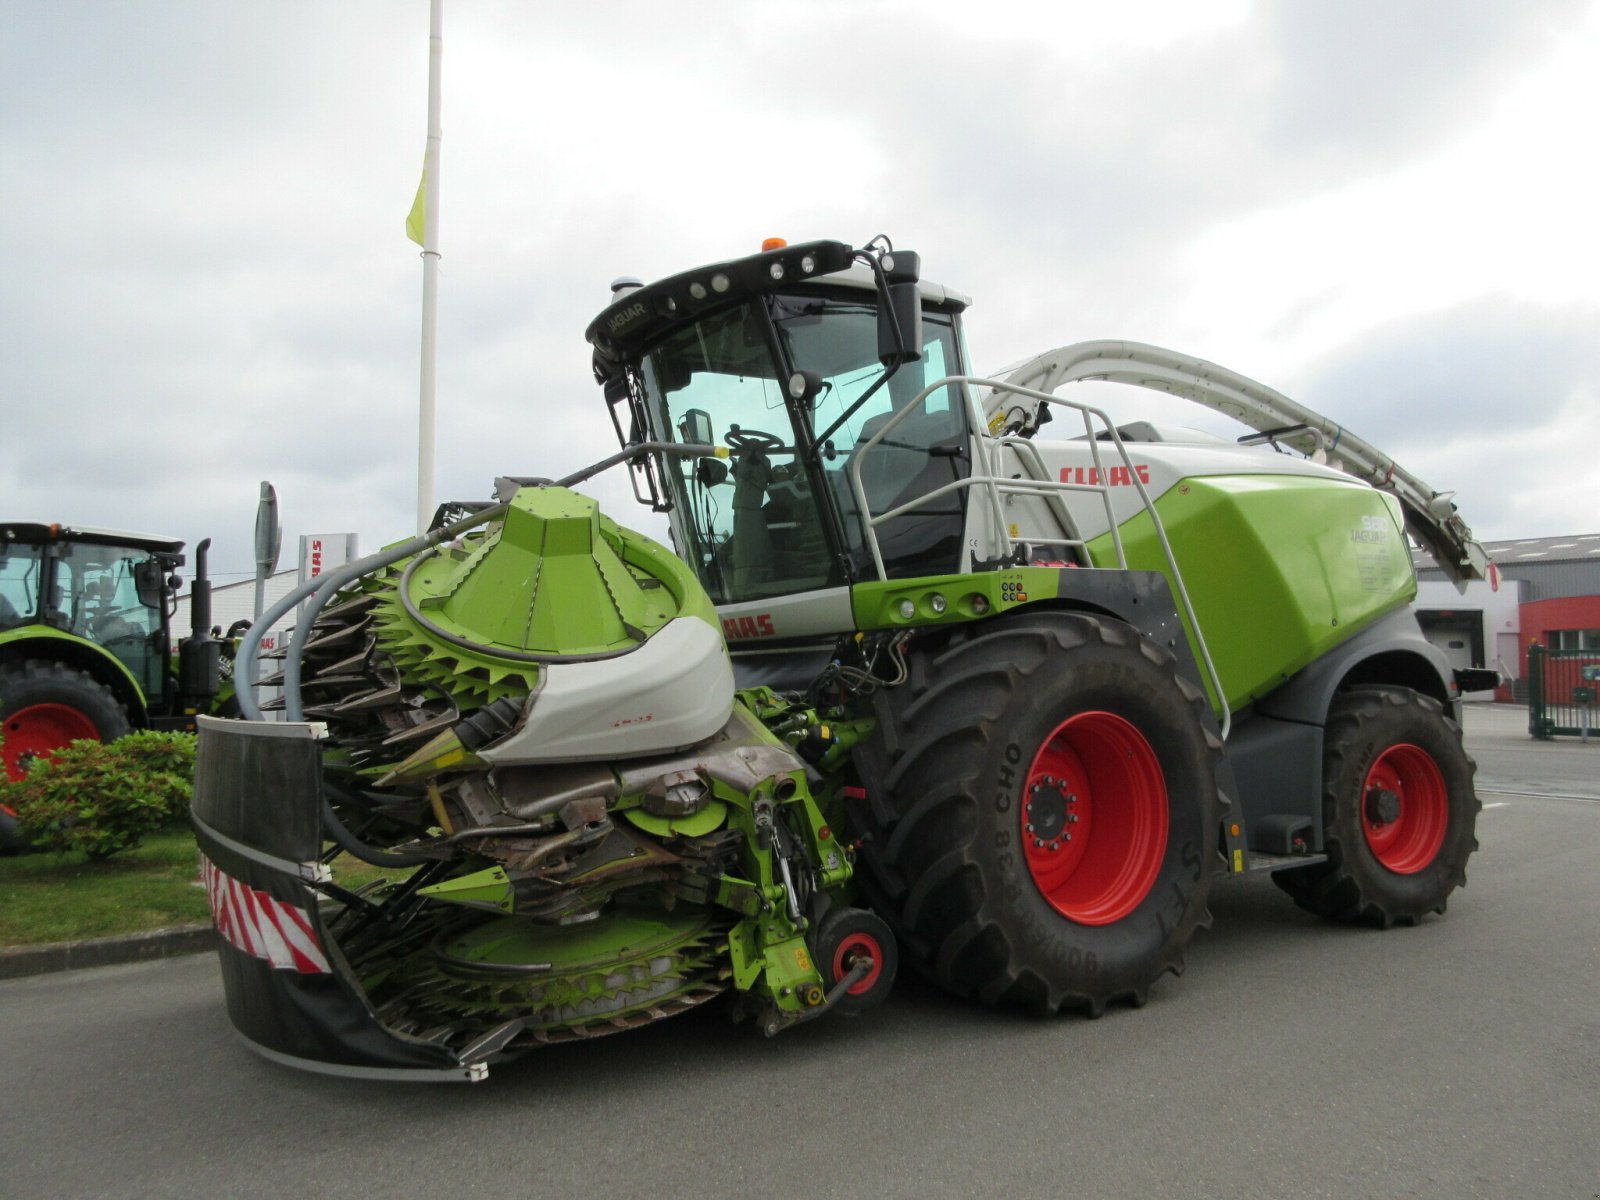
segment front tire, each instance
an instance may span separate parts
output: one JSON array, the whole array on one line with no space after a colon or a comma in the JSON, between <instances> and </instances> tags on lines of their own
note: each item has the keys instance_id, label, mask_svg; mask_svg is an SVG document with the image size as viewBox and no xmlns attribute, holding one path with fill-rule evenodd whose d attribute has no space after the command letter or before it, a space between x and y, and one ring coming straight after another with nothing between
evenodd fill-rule
<instances>
[{"instance_id":1,"label":"front tire","mask_svg":"<svg viewBox=\"0 0 1600 1200\"><path fill-rule=\"evenodd\" d=\"M9 779L21 779L34 757L46 756L76 740L110 741L131 732L127 715L111 691L87 674L58 662L31 659L19 666L0 668L0 730L3 734L4 766Z\"/></svg>"},{"instance_id":2,"label":"front tire","mask_svg":"<svg viewBox=\"0 0 1600 1200\"><path fill-rule=\"evenodd\" d=\"M1460 728L1435 700L1404 688L1353 688L1335 700L1328 718L1323 764L1324 863L1274 874L1274 881L1304 909L1330 919L1388 927L1395 923L1414 925L1428 912L1444 913L1449 893L1465 883L1465 863L1476 848L1475 821L1481 806L1473 786L1475 764L1465 751Z\"/></svg>"},{"instance_id":3,"label":"front tire","mask_svg":"<svg viewBox=\"0 0 1600 1200\"><path fill-rule=\"evenodd\" d=\"M977 627L970 637L913 664L910 682L883 695L877 733L860 760L869 798L862 811L866 892L895 930L906 958L953 992L1046 1013L1073 1007L1097 1017L1111 1000L1142 1004L1155 978L1182 970L1184 948L1197 927L1208 924L1207 897L1217 869L1221 800L1215 777L1221 753L1202 693L1177 673L1174 657L1121 621L1066 613L1035 613Z\"/></svg>"}]
</instances>

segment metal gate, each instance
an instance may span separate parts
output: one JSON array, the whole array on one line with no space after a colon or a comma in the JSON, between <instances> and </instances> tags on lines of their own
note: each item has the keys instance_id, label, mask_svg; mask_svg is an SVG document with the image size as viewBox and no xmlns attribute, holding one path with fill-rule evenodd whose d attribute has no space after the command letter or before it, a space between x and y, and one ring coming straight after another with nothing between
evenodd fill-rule
<instances>
[{"instance_id":1,"label":"metal gate","mask_svg":"<svg viewBox=\"0 0 1600 1200\"><path fill-rule=\"evenodd\" d=\"M1528 680L1529 732L1534 738L1549 739L1557 735L1578 736L1587 742L1592 732L1600 734L1600 705L1596 702L1600 691L1600 652L1593 650L1554 650L1535 644L1528 649Z\"/></svg>"}]
</instances>

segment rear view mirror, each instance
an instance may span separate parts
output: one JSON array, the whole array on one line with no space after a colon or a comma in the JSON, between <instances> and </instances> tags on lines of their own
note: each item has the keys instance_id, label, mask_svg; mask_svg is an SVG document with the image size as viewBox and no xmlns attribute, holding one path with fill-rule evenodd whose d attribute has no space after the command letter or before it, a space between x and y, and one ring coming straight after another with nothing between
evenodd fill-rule
<instances>
[{"instance_id":1,"label":"rear view mirror","mask_svg":"<svg viewBox=\"0 0 1600 1200\"><path fill-rule=\"evenodd\" d=\"M150 608L161 608L163 601L163 571L160 565L152 558L134 564L133 575L137 594L141 604Z\"/></svg>"},{"instance_id":2,"label":"rear view mirror","mask_svg":"<svg viewBox=\"0 0 1600 1200\"><path fill-rule=\"evenodd\" d=\"M919 286L920 258L914 252L900 251L884 257L883 263L886 285L880 298L878 317L879 360L886 367L917 361L922 357L922 318Z\"/></svg>"}]
</instances>

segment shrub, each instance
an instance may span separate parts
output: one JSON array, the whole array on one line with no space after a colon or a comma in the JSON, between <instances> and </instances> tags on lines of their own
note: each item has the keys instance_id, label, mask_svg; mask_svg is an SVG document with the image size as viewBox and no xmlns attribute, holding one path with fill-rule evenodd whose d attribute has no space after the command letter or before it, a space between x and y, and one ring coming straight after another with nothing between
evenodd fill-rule
<instances>
[{"instance_id":1,"label":"shrub","mask_svg":"<svg viewBox=\"0 0 1600 1200\"><path fill-rule=\"evenodd\" d=\"M136 846L144 835L185 816L192 792L196 738L191 734L147 731L130 734L112 743L79 740L46 758L35 759L24 779L0 785L0 801L16 810L22 835L39 851L81 851L94 861Z\"/></svg>"}]
</instances>

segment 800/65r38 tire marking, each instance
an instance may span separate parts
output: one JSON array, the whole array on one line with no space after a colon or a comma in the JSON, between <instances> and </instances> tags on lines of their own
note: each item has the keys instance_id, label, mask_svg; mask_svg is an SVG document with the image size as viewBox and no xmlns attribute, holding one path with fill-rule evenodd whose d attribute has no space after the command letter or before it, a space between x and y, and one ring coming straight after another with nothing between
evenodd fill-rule
<instances>
[{"instance_id":1,"label":"800/65r38 tire marking","mask_svg":"<svg viewBox=\"0 0 1600 1200\"><path fill-rule=\"evenodd\" d=\"M954 992L1046 1012L1070 1006L1097 1015L1115 998L1142 1004L1154 979L1182 968L1182 952L1194 930L1209 920L1205 903L1216 870L1221 801L1215 780L1221 752L1202 693L1178 674L1173 656L1119 620L1041 611L989 622L948 647L912 661L909 683L881 694L878 733L860 757L869 800L862 808L864 884L875 908L888 917L908 958Z\"/></svg>"}]
</instances>

